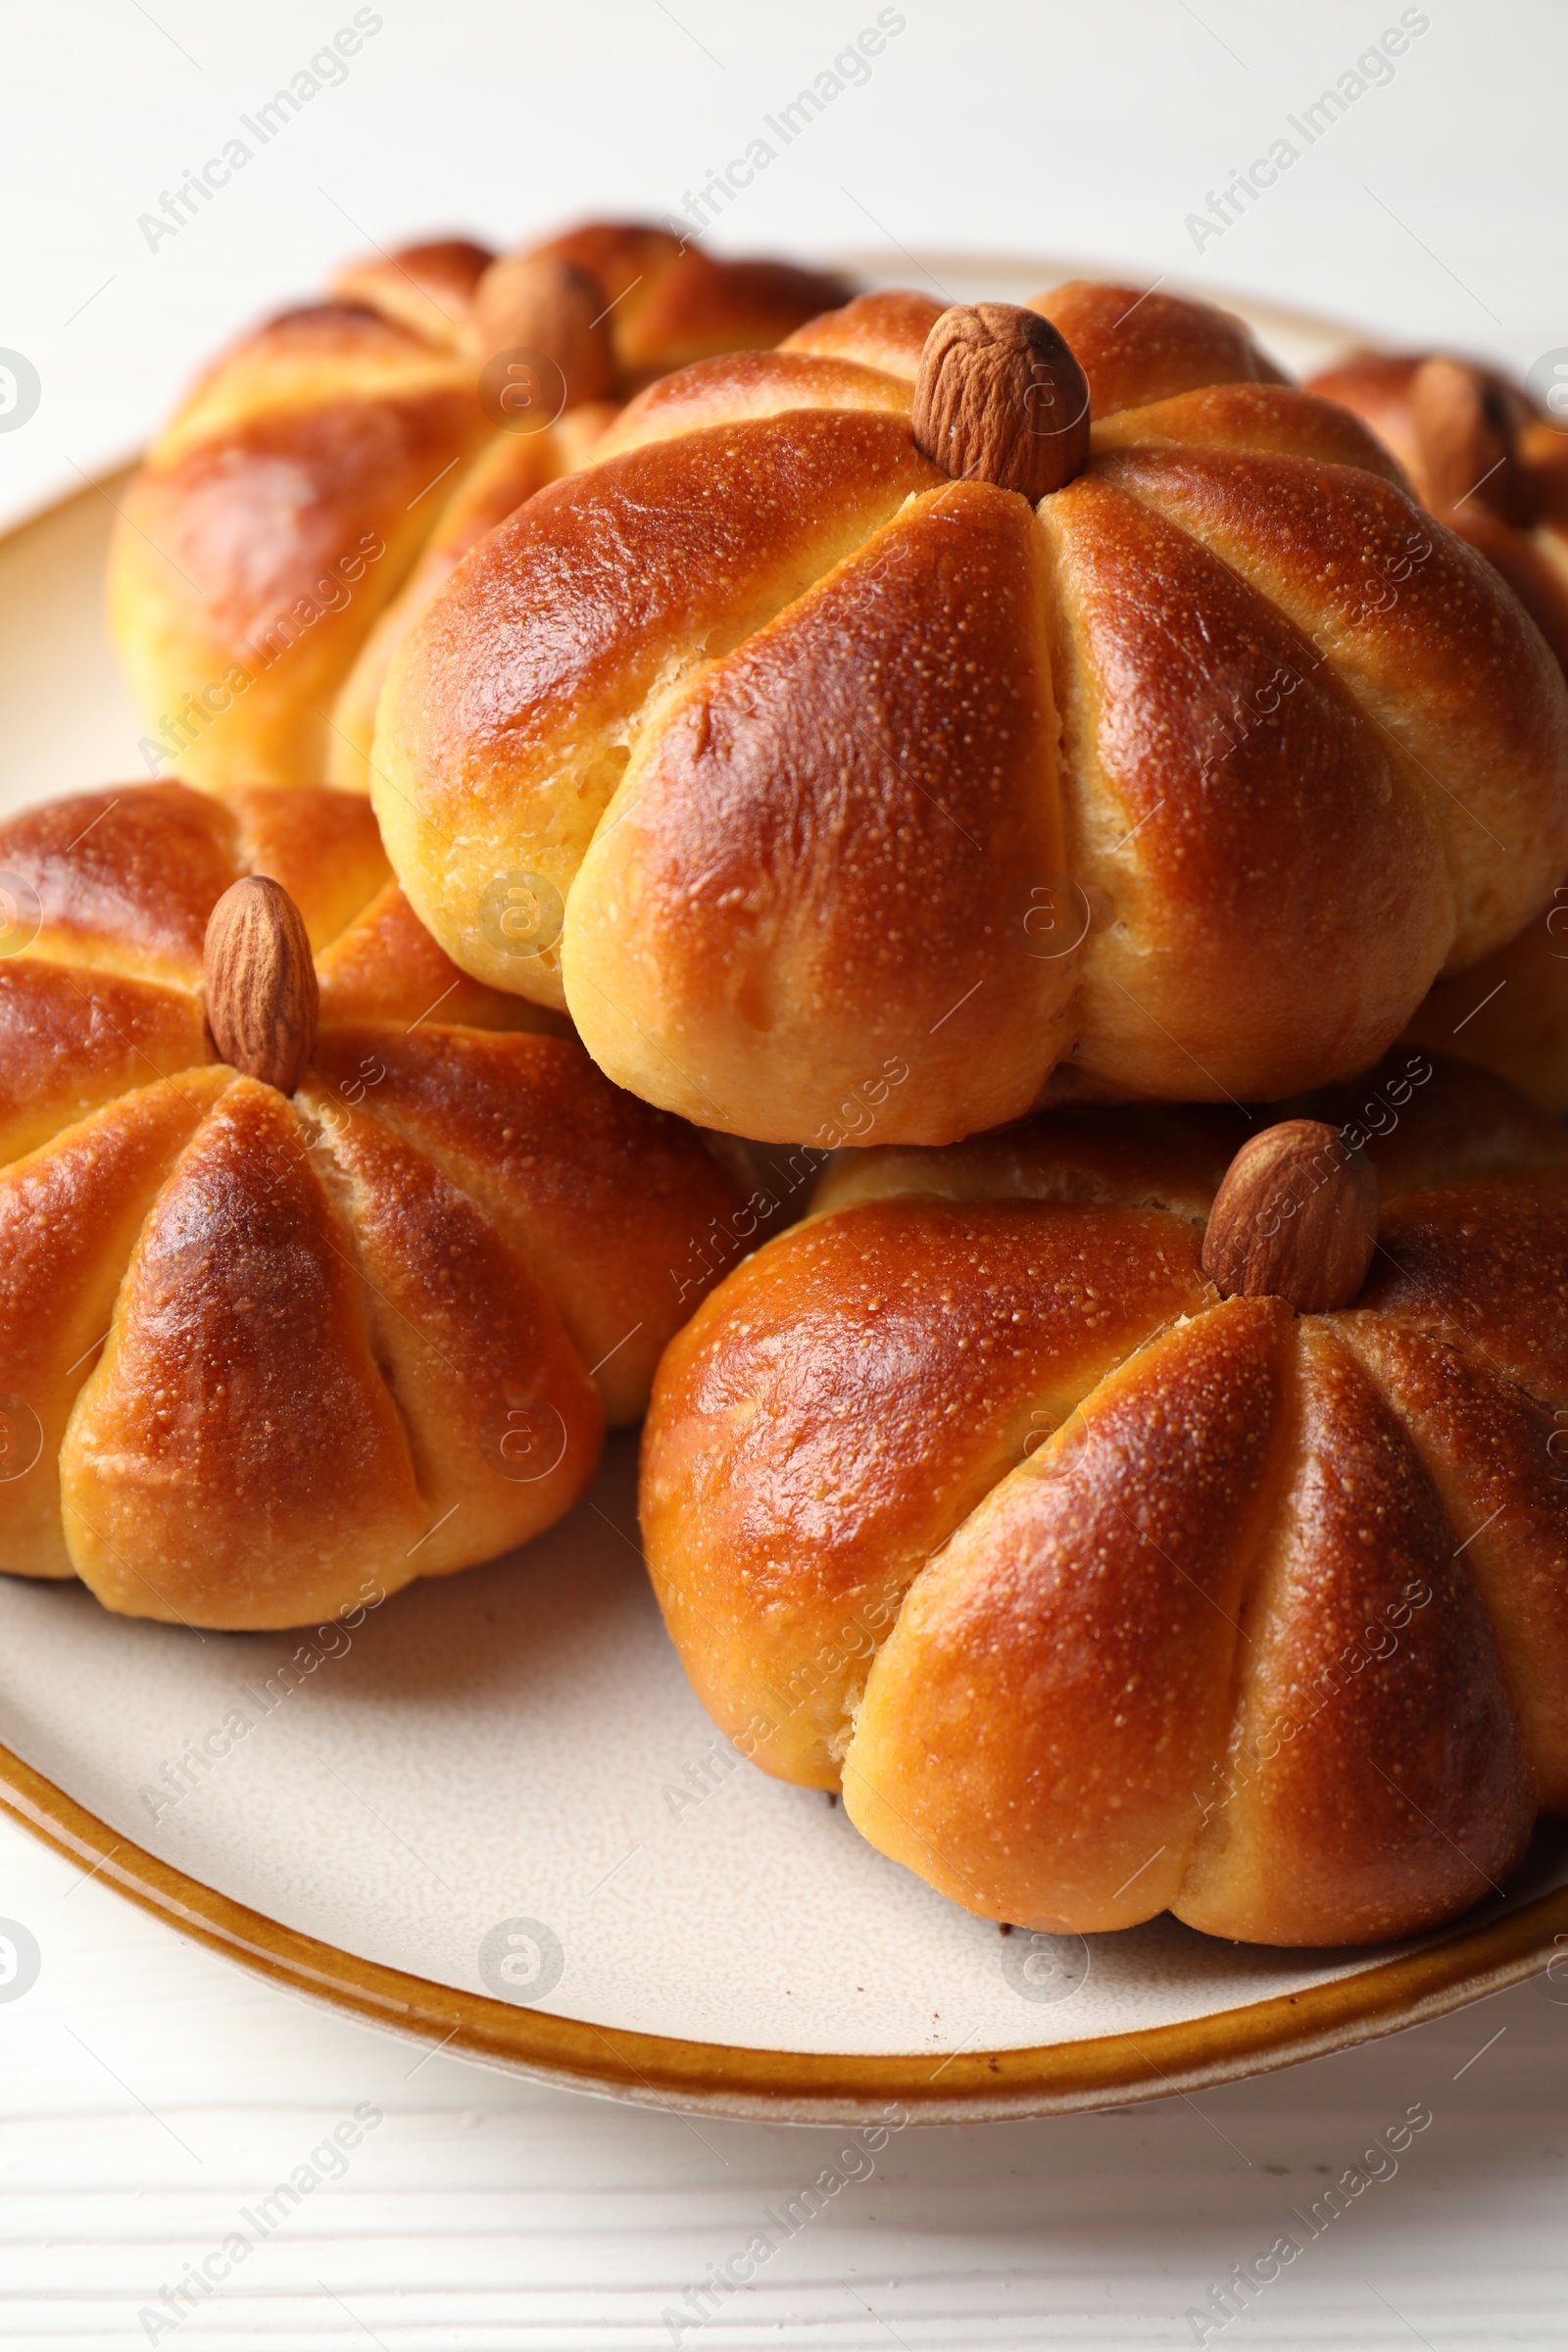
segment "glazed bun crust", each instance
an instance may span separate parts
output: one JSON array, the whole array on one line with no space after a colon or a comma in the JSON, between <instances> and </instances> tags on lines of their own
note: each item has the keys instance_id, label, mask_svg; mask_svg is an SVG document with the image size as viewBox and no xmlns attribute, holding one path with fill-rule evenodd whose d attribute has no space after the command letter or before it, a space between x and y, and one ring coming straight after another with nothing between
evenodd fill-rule
<instances>
[{"instance_id":1,"label":"glazed bun crust","mask_svg":"<svg viewBox=\"0 0 1568 2352\"><path fill-rule=\"evenodd\" d=\"M661 1348L711 1276L691 1273L697 1241L729 1224L745 1196L738 1176L686 1126L613 1090L557 1018L460 974L420 928L389 872L368 801L318 788L254 787L226 802L163 783L76 797L0 826L0 859L39 917L36 938L0 970L0 1381L8 1454L32 1458L0 1483L0 1569L40 1576L80 1575L110 1608L197 1625L257 1629L333 1617L420 1575L448 1573L521 1544L570 1507L591 1476L605 1426L641 1413ZM268 872L295 896L318 953L321 1027L314 1063L292 1099L217 1061L200 994L206 921L220 894L245 873Z\"/></svg>"},{"instance_id":2,"label":"glazed bun crust","mask_svg":"<svg viewBox=\"0 0 1568 2352\"><path fill-rule=\"evenodd\" d=\"M323 782L366 791L375 700L393 648L471 540L548 481L573 469L617 401L663 371L739 346L767 345L845 293L838 279L769 262L717 262L665 232L620 223L594 223L506 258L462 238L437 239L361 260L336 273L329 300L288 312L238 340L209 367L156 441L125 494L110 559L110 627L150 739L187 780L206 786ZM536 431L497 430L501 416L480 398L480 368L499 352L541 349L567 371L542 385L564 409ZM568 270L597 327L598 374L587 379L579 347L557 354L515 275ZM575 414L586 405L597 412L587 432Z\"/></svg>"},{"instance_id":3,"label":"glazed bun crust","mask_svg":"<svg viewBox=\"0 0 1568 2352\"><path fill-rule=\"evenodd\" d=\"M539 873L564 897L613 798L628 780L626 743L648 707L722 644L791 603L915 491L939 478L893 417L812 412L722 429L727 488L720 502L681 469L686 444L659 443L550 488L484 540L460 567L465 597L439 596L416 632L424 655L414 677L432 680L427 701L400 655L388 686L406 729L377 735L375 802L391 854L416 909L438 938L457 937L463 965L487 982L564 1005L558 945L516 957L485 927L485 901L501 869L488 838L466 839L467 777L441 764L445 742L475 735L517 789L509 796L508 865ZM572 778L571 799L526 785L533 772ZM627 576L638 582L636 609L627 612Z\"/></svg>"},{"instance_id":4,"label":"glazed bun crust","mask_svg":"<svg viewBox=\"0 0 1568 2352\"><path fill-rule=\"evenodd\" d=\"M1484 368L1432 356L1359 354L1316 378L1311 388L1363 422L1406 470L1423 502L1500 572L1526 609L1560 665L1568 671L1568 433L1553 425L1518 386ZM1442 980L1419 1008L1406 1033L1413 1042L1496 1069L1550 1110L1568 1111L1568 884L1559 884L1549 905L1511 941L1461 975ZM1452 450L1455 405L1463 419L1465 394L1480 414L1482 434L1473 454Z\"/></svg>"},{"instance_id":5,"label":"glazed bun crust","mask_svg":"<svg viewBox=\"0 0 1568 2352\"><path fill-rule=\"evenodd\" d=\"M1055 772L1048 626L1025 503L983 485L951 485L915 498L861 551L866 560L834 571L733 653L708 662L622 784L617 807L577 871L582 916L566 937L563 968L566 994L593 997L600 1053L646 1072L645 1028L676 1068L701 1072L720 1125L776 1134L779 1096L796 1104L823 1088L834 1102L879 1069L903 1067L910 1033L922 1040L920 1116L944 1135L997 1122L1037 1086L1043 1053L1053 1060L1073 1042L1070 965L1017 953L1031 907L1031 876L1061 871L1064 854ZM993 673L997 683L954 688L952 672ZM957 733L966 757L955 773L948 749Z\"/></svg>"},{"instance_id":6,"label":"glazed bun crust","mask_svg":"<svg viewBox=\"0 0 1568 2352\"><path fill-rule=\"evenodd\" d=\"M1088 378L1093 416L1109 418L1128 409L1157 403L1200 387L1234 383L1285 384L1288 380L1259 350L1241 321L1212 307L1153 292L1095 281L1073 279L1037 298L1033 304L1064 336Z\"/></svg>"},{"instance_id":7,"label":"glazed bun crust","mask_svg":"<svg viewBox=\"0 0 1568 2352\"><path fill-rule=\"evenodd\" d=\"M1568 1809L1568 1494L1558 1458L1568 1418L1568 1139L1499 1081L1400 1052L1356 1089L1310 1105L1364 1139L1384 1191L1380 1244L1366 1287L1346 1310L1298 1318L1277 1298L1220 1299L1200 1269L1202 1217L1249 1120L1231 1110L1060 1109L949 1151L846 1153L824 1180L809 1217L739 1267L669 1347L645 1432L641 1506L648 1557L664 1615L701 1697L743 1753L783 1778L836 1788L866 1838L975 1913L1036 1928L1095 1934L1170 1911L1211 1934L1280 1944L1358 1943L1422 1930L1482 1900L1519 1861L1538 1810Z\"/></svg>"},{"instance_id":8,"label":"glazed bun crust","mask_svg":"<svg viewBox=\"0 0 1568 2352\"><path fill-rule=\"evenodd\" d=\"M495 434L460 476L411 569L370 629L339 693L332 715L325 772L330 782L342 790L368 791L376 708L391 661L408 632L471 546L544 486L579 466L616 412L613 402L589 401L567 413L550 430L526 435Z\"/></svg>"},{"instance_id":9,"label":"glazed bun crust","mask_svg":"<svg viewBox=\"0 0 1568 2352\"><path fill-rule=\"evenodd\" d=\"M190 778L211 786L323 779L332 755L331 705L370 629L411 567L440 508L430 485L475 455L492 434L472 393L466 362L374 312L337 305L288 315L235 347L160 437L126 493L110 559L110 626L139 710Z\"/></svg>"},{"instance_id":10,"label":"glazed bun crust","mask_svg":"<svg viewBox=\"0 0 1568 2352\"><path fill-rule=\"evenodd\" d=\"M1562 664L1568 667L1568 435L1554 425L1518 386L1483 368L1420 355L1359 354L1313 379L1309 389L1359 417L1398 461L1424 504L1489 558L1510 582ZM1485 441L1473 459L1449 448L1452 436L1433 411L1432 391L1463 392L1463 385L1434 383L1439 373L1465 378L1484 415Z\"/></svg>"},{"instance_id":11,"label":"glazed bun crust","mask_svg":"<svg viewBox=\"0 0 1568 2352\"><path fill-rule=\"evenodd\" d=\"M868 295L797 330L778 351L714 360L652 385L606 430L582 474L536 497L460 563L391 664L378 712L372 789L396 871L446 952L483 981L567 1009L601 1067L647 1101L770 1141L827 1141L865 1079L895 1064L907 1072L877 1118L877 1142L944 1143L1029 1109L1059 1065L1103 1091L1167 1098L1269 1100L1364 1068L1399 1032L1434 980L1495 954L1541 906L1568 858L1568 692L1531 619L1479 554L1415 507L1398 463L1361 421L1286 384L1237 322L1205 306L1081 283L1039 298L1083 364L1094 420L1089 467L1037 505L980 479L948 480L913 444L913 381L937 307L918 295ZM562 909L559 947L506 959L486 931L486 897L512 868L543 875Z\"/></svg>"},{"instance_id":12,"label":"glazed bun crust","mask_svg":"<svg viewBox=\"0 0 1568 2352\"><path fill-rule=\"evenodd\" d=\"M335 272L330 282L330 295L338 303L368 309L406 327L436 348L460 348L481 280L497 259L491 250L466 238L432 239L389 253L366 255Z\"/></svg>"},{"instance_id":13,"label":"glazed bun crust","mask_svg":"<svg viewBox=\"0 0 1568 2352\"><path fill-rule=\"evenodd\" d=\"M765 1249L729 1284L660 1372L646 1445L642 1519L661 1605L700 1697L732 1737L769 1721L755 1759L783 1778L837 1788L849 1719L870 1658L919 1571L1049 1424L1040 1414L1044 1396L1062 1412L1150 1328L1197 1307L1203 1290L1187 1233L1165 1216L1132 1209L1042 1215L1033 1204L991 1200L980 1213L925 1198L868 1201L852 1215L813 1218L785 1250Z\"/></svg>"}]
</instances>

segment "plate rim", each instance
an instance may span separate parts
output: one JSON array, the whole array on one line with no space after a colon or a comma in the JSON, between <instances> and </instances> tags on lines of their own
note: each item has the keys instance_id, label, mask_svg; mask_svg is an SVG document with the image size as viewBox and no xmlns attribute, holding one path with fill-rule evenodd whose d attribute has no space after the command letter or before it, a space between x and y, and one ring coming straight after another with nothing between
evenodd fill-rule
<instances>
[{"instance_id":1,"label":"plate rim","mask_svg":"<svg viewBox=\"0 0 1568 2352\"><path fill-rule=\"evenodd\" d=\"M451 1986L360 1956L257 1912L124 1838L10 1748L0 1743L0 1809L50 1846L186 1936L282 1988L413 2040L551 2084L666 2110L808 2125L900 2121L944 2124L1012 2121L1135 2104L1193 2092L1351 2047L1452 2011L1533 1976L1559 1942L1568 1942L1568 1886L1549 1890L1500 1917L1320 1984L1171 2024L1051 2044L930 2055L811 2052L692 2040L564 2017Z\"/></svg>"},{"instance_id":2,"label":"plate rim","mask_svg":"<svg viewBox=\"0 0 1568 2352\"><path fill-rule=\"evenodd\" d=\"M662 2109L800 2125L865 2123L902 2109L911 2123L984 2123L1117 2107L1193 2092L1355 2046L1454 2010L1537 1974L1568 1932L1568 1885L1503 1915L1323 1984L1163 2026L1020 2048L881 2055L780 2050L685 2039L566 2018L448 1985L351 1953L256 1911L123 1837L11 1748L0 1742L0 1812L177 1933L298 1996L417 2042L561 2087ZM122 458L83 484L12 518L0 532L0 552L11 552L129 472ZM1355 338L1354 328L1243 294L1228 302L1300 330ZM1025 256L930 255L941 265L1022 274L1035 267Z\"/></svg>"}]
</instances>

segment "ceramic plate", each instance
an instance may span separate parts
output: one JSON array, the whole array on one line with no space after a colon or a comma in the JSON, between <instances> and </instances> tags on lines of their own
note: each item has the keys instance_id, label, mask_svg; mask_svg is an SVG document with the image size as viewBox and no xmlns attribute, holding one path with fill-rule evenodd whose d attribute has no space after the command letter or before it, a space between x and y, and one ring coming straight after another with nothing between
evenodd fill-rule
<instances>
[{"instance_id":1,"label":"ceramic plate","mask_svg":"<svg viewBox=\"0 0 1568 2352\"><path fill-rule=\"evenodd\" d=\"M688 1688L645 1582L634 1530L635 1439L619 1437L580 1508L526 1552L456 1578L412 1587L349 1629L305 1636L202 1634L109 1616L81 1588L0 1579L0 1799L41 1834L184 1932L302 1991L405 2033L554 2081L635 2099L803 2121L872 2114L895 2100L918 2116L955 2121L1119 2103L1214 2082L1353 2042L1479 1996L1535 1970L1568 1933L1568 1830L1544 1831L1504 1898L1437 1936L1391 1951L1295 1952L1215 1943L1168 1920L1091 1939L1002 1936L866 1847L830 1799L767 1780L725 1749ZM111 477L0 543L0 808L143 771L103 629L100 582L118 481ZM1071 270L928 257L889 270L884 257L851 257L867 277L918 279L956 297L1022 295ZM1348 339L1325 325L1241 306L1287 366L1322 366Z\"/></svg>"}]
</instances>

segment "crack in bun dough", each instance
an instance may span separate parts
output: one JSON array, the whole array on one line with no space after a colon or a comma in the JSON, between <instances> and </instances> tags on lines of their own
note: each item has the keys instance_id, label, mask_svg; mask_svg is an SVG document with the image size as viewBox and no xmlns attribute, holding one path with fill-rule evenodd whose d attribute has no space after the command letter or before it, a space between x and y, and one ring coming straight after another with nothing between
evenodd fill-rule
<instances>
[{"instance_id":1,"label":"crack in bun dough","mask_svg":"<svg viewBox=\"0 0 1568 2352\"><path fill-rule=\"evenodd\" d=\"M1094 428L1088 469L1037 505L983 480L951 481L914 446L910 401L936 304L911 293L868 295L795 331L779 349L707 361L646 389L598 438L582 472L543 489L466 554L392 662L377 716L371 788L395 870L446 953L480 980L569 1010L590 1052L618 1084L706 1124L777 1142L822 1141L870 1073L904 1066L872 1140L941 1144L1028 1110L1059 1064L1103 1094L1260 1101L1354 1074L1396 1037L1435 979L1492 955L1543 906L1568 859L1568 690L1536 627L1494 569L1414 504L1397 462L1355 417L1284 382L1237 322L1201 304L1082 283L1038 298L1087 375ZM487 893L515 871L544 876L564 911L558 938L525 962L508 958L484 926Z\"/></svg>"}]
</instances>

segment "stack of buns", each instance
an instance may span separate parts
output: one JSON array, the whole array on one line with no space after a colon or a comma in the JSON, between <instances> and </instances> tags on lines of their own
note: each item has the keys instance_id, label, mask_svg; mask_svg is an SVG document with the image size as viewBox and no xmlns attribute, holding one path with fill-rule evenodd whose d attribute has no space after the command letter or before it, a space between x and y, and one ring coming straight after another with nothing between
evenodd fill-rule
<instances>
[{"instance_id":1,"label":"stack of buns","mask_svg":"<svg viewBox=\"0 0 1568 2352\"><path fill-rule=\"evenodd\" d=\"M10 1515L6 1566L85 1577L112 1606L219 1624L270 1624L516 1544L580 1494L603 1422L648 1413L641 1506L653 1583L699 1694L741 1752L782 1778L836 1789L870 1841L983 1917L1087 1933L1170 1911L1215 1935L1343 1944L1428 1929L1504 1885L1541 1811L1568 1808L1568 1148L1548 1111L1568 1091L1514 992L1505 1017L1463 1008L1550 921L1568 862L1568 476L1550 427L1482 370L1365 360L1303 391L1224 313L1163 293L1074 282L1021 307L844 290L777 265L715 266L661 231L589 229L503 261L449 243L363 267L220 362L156 446L128 503L111 592L125 665L182 781L17 820L0 850L40 909L29 957L10 965L11 1216L37 1240L3 1311L48 1469ZM284 609L298 626L273 663L256 635ZM74 1302L44 1343L38 1284ZM491 1439L521 1430L525 1482Z\"/></svg>"},{"instance_id":2,"label":"stack of buns","mask_svg":"<svg viewBox=\"0 0 1568 2352\"><path fill-rule=\"evenodd\" d=\"M718 263L671 232L634 224L591 223L501 258L467 240L444 239L372 256L338 272L324 301L288 312L242 337L210 365L153 443L126 495L112 549L108 597L117 647L153 745L172 768L195 784L328 782L364 791L376 694L400 636L469 544L543 484L577 466L627 393L667 368L738 346L766 345L839 296L836 280L773 261Z\"/></svg>"},{"instance_id":3,"label":"stack of buns","mask_svg":"<svg viewBox=\"0 0 1568 2352\"><path fill-rule=\"evenodd\" d=\"M465 975L427 934L391 872L364 784L378 681L401 636L474 538L582 455L631 392L668 366L777 337L843 292L836 280L776 262L715 263L677 234L631 224L591 224L503 258L454 239L376 256L338 274L329 301L274 318L215 361L157 441L127 491L110 561L111 623L145 723L148 762L180 778L65 799L0 826L0 1567L34 1577L80 1576L110 1608L200 1626L260 1629L332 1617L409 1582L504 1553L562 1516L590 1480L605 1429L641 1415L662 1347L721 1270L710 1242L743 1216L752 1174L744 1153L622 1094L598 1071L563 1017Z\"/></svg>"}]
</instances>

